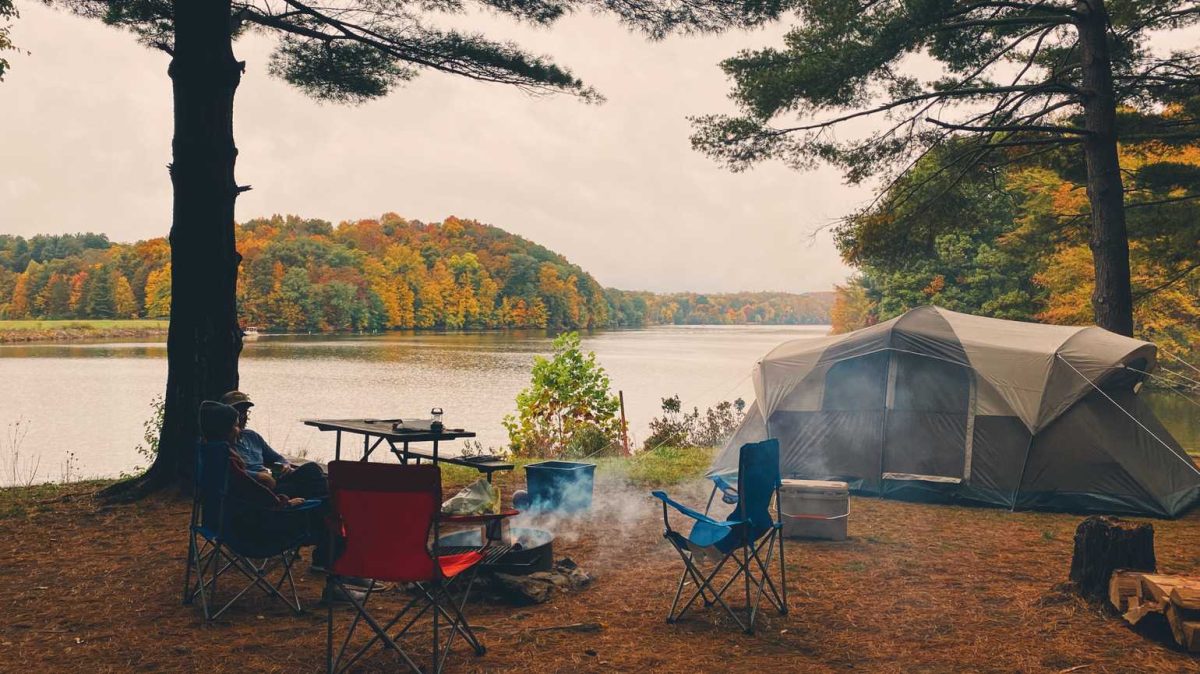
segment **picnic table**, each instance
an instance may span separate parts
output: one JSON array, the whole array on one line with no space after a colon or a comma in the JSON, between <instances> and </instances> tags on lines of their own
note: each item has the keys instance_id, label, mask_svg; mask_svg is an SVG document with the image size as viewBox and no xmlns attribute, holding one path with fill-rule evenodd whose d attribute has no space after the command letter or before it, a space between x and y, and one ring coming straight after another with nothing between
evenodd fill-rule
<instances>
[{"instance_id":1,"label":"picnic table","mask_svg":"<svg viewBox=\"0 0 1200 674\"><path fill-rule=\"evenodd\" d=\"M335 459L341 459L343 433L363 436L361 461L368 461L373 452L383 444L403 463L429 461L435 463L441 462L473 468L485 474L490 483L496 471L513 470L513 464L490 457L455 457L439 456L439 442L475 437L476 433L462 429L443 428L439 430L431 430L428 420L402 421L398 419L353 419L323 420L315 419L302 422L323 431L336 432ZM431 452L420 451L410 446L411 443L432 443Z\"/></svg>"}]
</instances>

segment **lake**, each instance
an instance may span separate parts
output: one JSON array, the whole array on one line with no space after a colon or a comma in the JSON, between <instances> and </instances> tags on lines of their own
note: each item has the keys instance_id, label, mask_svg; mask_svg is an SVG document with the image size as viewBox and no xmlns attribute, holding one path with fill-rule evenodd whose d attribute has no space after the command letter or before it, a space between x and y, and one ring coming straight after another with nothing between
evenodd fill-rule
<instances>
[{"instance_id":1,"label":"lake","mask_svg":"<svg viewBox=\"0 0 1200 674\"><path fill-rule=\"evenodd\" d=\"M241 362L241 388L255 400L250 425L281 451L314 459L332 458L333 437L301 424L301 419L363 417L387 418L426 417L433 406L443 407L447 426L473 429L484 448L508 444L501 418L514 411L516 393L528 384L533 356L549 354L552 340L543 333L506 332L461 334L395 333L373 336L264 336L246 343ZM37 461L39 481L61 479L69 451L74 453L73 476L110 478L144 463L136 452L153 397L161 393L167 376L164 341L65 343L0 346L0 425L5 434L0 439L0 483L12 482L11 449L16 421L21 423L22 475ZM613 391L624 390L632 446L640 447L652 418L660 413L661 397L679 394L687 410L737 398L754 399L749 373L755 361L783 340L825 336L826 326L670 326L640 330L603 332L583 337L584 348L594 352L611 377ZM1192 451L1200 449L1200 406L1170 392L1147 392L1167 427Z\"/></svg>"}]
</instances>

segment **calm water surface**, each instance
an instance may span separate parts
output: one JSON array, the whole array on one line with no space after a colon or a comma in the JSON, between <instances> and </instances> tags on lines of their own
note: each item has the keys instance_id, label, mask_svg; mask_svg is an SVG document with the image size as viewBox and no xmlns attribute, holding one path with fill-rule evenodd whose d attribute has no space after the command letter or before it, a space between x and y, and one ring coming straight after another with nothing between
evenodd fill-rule
<instances>
[{"instance_id":1,"label":"calm water surface","mask_svg":"<svg viewBox=\"0 0 1200 674\"><path fill-rule=\"evenodd\" d=\"M425 417L434 405L445 408L447 426L474 429L482 446L501 447L508 441L500 420L514 409L515 393L528 384L533 356L549 354L552 340L541 333L414 334L395 333L378 336L266 336L247 342L241 362L242 388L257 402L249 423L279 450L316 459L332 458L333 437L301 424L302 418L391 417ZM10 457L11 433L18 419L28 431L19 447L24 460L40 459L39 479L60 479L68 451L76 454L75 476L115 476L140 464L136 451L152 398L162 391L167 373L164 342L121 342L0 346L0 424L6 435L0 439L0 458ZM596 333L582 340L611 375L613 390L624 390L632 443L639 447L663 397L679 393L685 405L705 407L737 397L754 398L749 372L756 360L783 340L824 336L827 327L696 326ZM1200 450L1200 406L1191 400L1162 391L1148 396L1166 425L1188 449ZM0 464L0 484L11 481L11 467Z\"/></svg>"},{"instance_id":2,"label":"calm water surface","mask_svg":"<svg viewBox=\"0 0 1200 674\"><path fill-rule=\"evenodd\" d=\"M533 357L550 353L552 340L541 333L413 334L393 333L379 336L264 336L246 343L241 362L241 388L256 401L249 424L279 450L316 459L332 458L333 436L303 425L301 419L364 417L386 418L427 417L432 406L444 407L447 426L473 429L483 447L507 445L501 418L514 411L516 393L528 385ZM114 476L141 463L136 451L152 398L162 392L166 376L166 351L164 342L0 345L0 423L7 432L18 419L28 430L20 449L25 458L40 457L40 479L59 479L69 450L75 452L78 476ZM749 372L756 360L783 340L826 335L827 327L691 326L597 333L582 340L609 373L614 391L624 390L632 444L639 447L664 396L679 394L687 406L705 407L740 396L749 401L754 397ZM9 467L0 464L0 484L11 480ZM0 456L7 455L7 438L0 438Z\"/></svg>"}]
</instances>

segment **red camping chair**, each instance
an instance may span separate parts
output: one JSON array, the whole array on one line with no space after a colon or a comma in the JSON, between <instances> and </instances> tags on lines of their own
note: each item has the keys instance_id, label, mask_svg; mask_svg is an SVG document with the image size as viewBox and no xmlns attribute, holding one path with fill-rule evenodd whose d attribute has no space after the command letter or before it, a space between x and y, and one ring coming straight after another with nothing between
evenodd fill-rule
<instances>
[{"instance_id":1,"label":"red camping chair","mask_svg":"<svg viewBox=\"0 0 1200 674\"><path fill-rule=\"evenodd\" d=\"M349 598L355 613L336 653L334 649L335 611L330 604L327 629L327 669L329 673L347 671L377 642L397 653L415 672L422 670L397 642L427 613L432 612L432 671L441 672L455 637L461 635L480 657L486 652L462 612L483 555L483 550L437 556L439 522L482 522L498 520L516 512L469 518L440 516L442 498L439 466L435 465L398 465L335 460L329 464L329 481L335 520L343 538L340 554L333 563L327 581ZM365 577L384 581L415 584L416 595L388 623L381 623L366 609L372 593L369 589L360 603L342 581L348 577ZM374 636L350 653L352 637L363 622ZM452 582L460 578L467 580L461 600L456 602L449 592ZM484 549L491 540L483 540Z\"/></svg>"}]
</instances>

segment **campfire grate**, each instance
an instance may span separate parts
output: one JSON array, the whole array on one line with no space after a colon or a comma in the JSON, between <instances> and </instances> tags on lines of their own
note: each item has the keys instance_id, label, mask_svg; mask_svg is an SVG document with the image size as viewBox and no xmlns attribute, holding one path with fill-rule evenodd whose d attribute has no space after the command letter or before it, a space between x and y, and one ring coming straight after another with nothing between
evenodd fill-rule
<instances>
[{"instance_id":1,"label":"campfire grate","mask_svg":"<svg viewBox=\"0 0 1200 674\"><path fill-rule=\"evenodd\" d=\"M440 537L438 551L443 555L479 552L483 555L480 566L489 571L514 575L525 575L540 571L549 571L553 565L553 535L548 531L518 527L513 527L505 539L514 541L506 544L496 540L484 548L480 543L482 532L478 530L469 530L453 532Z\"/></svg>"},{"instance_id":2,"label":"campfire grate","mask_svg":"<svg viewBox=\"0 0 1200 674\"><path fill-rule=\"evenodd\" d=\"M512 551L512 546L503 544L494 544L483 551L483 559L480 563L484 566L495 566L502 563L502 558ZM453 555L479 551L479 546L439 546L438 551L441 555Z\"/></svg>"}]
</instances>

